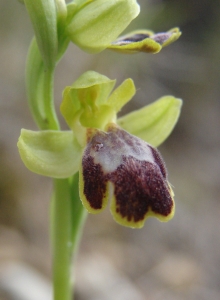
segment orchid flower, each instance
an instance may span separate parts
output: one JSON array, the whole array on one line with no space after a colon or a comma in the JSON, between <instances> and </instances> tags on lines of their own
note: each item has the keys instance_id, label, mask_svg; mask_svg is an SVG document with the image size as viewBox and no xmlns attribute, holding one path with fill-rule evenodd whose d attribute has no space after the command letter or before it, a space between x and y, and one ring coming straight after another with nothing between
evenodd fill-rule
<instances>
[{"instance_id":1,"label":"orchid flower","mask_svg":"<svg viewBox=\"0 0 220 300\"><path fill-rule=\"evenodd\" d=\"M26 166L32 171L39 174L56 178L65 178L73 175L79 171L79 194L85 208L91 213L100 213L111 201L111 212L116 222L128 227L139 228L143 226L147 217L154 216L161 221L168 221L174 216L174 208L173 191L168 181L166 167L158 151L155 147L162 143L171 132L179 116L182 101L171 96L166 96L143 108L117 119L117 114L121 109L135 94L135 87L132 79L127 79L113 91L115 81L93 71L88 71L78 78L72 86L66 87L63 93L63 100L61 106L61 112L71 130L67 131L58 131L48 130L36 132L23 129L19 139L18 146L21 157Z\"/></svg>"}]
</instances>

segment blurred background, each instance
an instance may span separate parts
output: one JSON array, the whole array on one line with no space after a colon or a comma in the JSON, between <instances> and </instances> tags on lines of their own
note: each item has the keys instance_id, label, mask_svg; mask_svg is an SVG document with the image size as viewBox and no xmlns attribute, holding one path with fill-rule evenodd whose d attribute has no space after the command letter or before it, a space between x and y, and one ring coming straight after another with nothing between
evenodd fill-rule
<instances>
[{"instance_id":1,"label":"blurred background","mask_svg":"<svg viewBox=\"0 0 220 300\"><path fill-rule=\"evenodd\" d=\"M87 55L72 44L57 68L55 86L56 105L59 110L62 90L86 70L91 69L102 73L120 83L127 77L133 77L137 88L136 97L123 109L122 114L141 107L165 95L172 95L184 99L181 117L175 129L169 138L159 149L163 156L169 172L169 180L175 188L176 213L174 219L168 223L161 223L154 219L149 219L142 230L133 230L119 226L113 220L108 210L99 215L89 217L86 223L78 258L76 274L76 300L207 300L220 299L220 152L220 16L220 2L205 0L139 0L142 10L138 18L132 22L126 32L139 28L146 28L156 31L166 31L173 27L179 26L183 33L180 39L156 55L139 54L133 55L121 55L107 50L98 55ZM28 110L25 92L24 72L26 56L33 32L25 7L16 0L0 0L0 300L51 300L51 257L49 243L49 208L52 185L50 179L33 174L26 170L19 157L16 145L21 128L37 129Z\"/></svg>"}]
</instances>

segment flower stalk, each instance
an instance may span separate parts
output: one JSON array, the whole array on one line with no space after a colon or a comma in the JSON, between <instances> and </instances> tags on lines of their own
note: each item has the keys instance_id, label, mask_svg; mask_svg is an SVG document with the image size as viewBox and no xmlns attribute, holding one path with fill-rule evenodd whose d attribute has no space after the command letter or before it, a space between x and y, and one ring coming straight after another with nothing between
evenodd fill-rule
<instances>
[{"instance_id":1,"label":"flower stalk","mask_svg":"<svg viewBox=\"0 0 220 300\"><path fill-rule=\"evenodd\" d=\"M60 299L68 300L72 300L72 293L71 272L72 268L71 259L72 240L71 231L72 226L71 221L71 196L69 190L69 183L68 179L54 179L54 194L52 200L51 215L52 247L53 279L53 290L54 300L62 300Z\"/></svg>"},{"instance_id":2,"label":"flower stalk","mask_svg":"<svg viewBox=\"0 0 220 300\"><path fill-rule=\"evenodd\" d=\"M77 192L78 188L78 173L70 178L64 179L53 179L54 187L54 191L51 203L51 233L52 251L53 273L53 290L54 300L69 300L73 299L73 283L75 280L74 268L78 250L79 243L87 213L82 204Z\"/></svg>"}]
</instances>

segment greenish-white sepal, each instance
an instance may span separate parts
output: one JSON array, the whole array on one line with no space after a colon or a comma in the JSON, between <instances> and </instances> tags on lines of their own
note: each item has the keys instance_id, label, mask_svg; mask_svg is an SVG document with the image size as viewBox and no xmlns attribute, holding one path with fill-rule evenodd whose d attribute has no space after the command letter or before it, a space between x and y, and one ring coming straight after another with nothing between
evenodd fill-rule
<instances>
[{"instance_id":1,"label":"greenish-white sepal","mask_svg":"<svg viewBox=\"0 0 220 300\"><path fill-rule=\"evenodd\" d=\"M136 91L134 83L132 79L128 78L117 88L114 90L108 99L107 105L108 104L117 112L121 110L121 109L127 102L131 100L131 99L134 95Z\"/></svg>"},{"instance_id":2,"label":"greenish-white sepal","mask_svg":"<svg viewBox=\"0 0 220 300\"><path fill-rule=\"evenodd\" d=\"M103 0L97 0L88 4L78 11L74 16L71 22L67 28L67 33L72 41L81 48L86 51L90 53L97 53L103 50L108 47L139 13L140 9L138 4L137 4L136 0L113 0L109 1Z\"/></svg>"},{"instance_id":3,"label":"greenish-white sepal","mask_svg":"<svg viewBox=\"0 0 220 300\"><path fill-rule=\"evenodd\" d=\"M127 131L134 135L135 135L156 147L160 145L169 135L172 131L179 117L182 104L182 100L176 98L172 96L165 96L149 105L148 105L141 109L128 114L118 119L118 125Z\"/></svg>"},{"instance_id":4,"label":"greenish-white sepal","mask_svg":"<svg viewBox=\"0 0 220 300\"><path fill-rule=\"evenodd\" d=\"M78 171L80 162L82 149L77 142L72 131L54 131L50 130L44 131L34 131L22 129L21 134L18 141L18 147L21 158L27 168L33 172L41 175L56 178L65 178L70 176L74 174Z\"/></svg>"}]
</instances>

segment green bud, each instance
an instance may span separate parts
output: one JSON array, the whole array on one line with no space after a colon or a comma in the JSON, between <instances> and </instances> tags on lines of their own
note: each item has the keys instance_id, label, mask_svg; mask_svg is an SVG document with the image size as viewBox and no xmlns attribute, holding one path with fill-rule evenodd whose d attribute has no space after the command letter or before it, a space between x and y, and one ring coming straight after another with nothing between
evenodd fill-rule
<instances>
[{"instance_id":1,"label":"green bud","mask_svg":"<svg viewBox=\"0 0 220 300\"><path fill-rule=\"evenodd\" d=\"M31 19L36 37L37 42L41 55L46 66L50 68L54 66L56 62L57 48L57 18L55 0L24 0L26 7Z\"/></svg>"},{"instance_id":2,"label":"green bud","mask_svg":"<svg viewBox=\"0 0 220 300\"><path fill-rule=\"evenodd\" d=\"M140 9L138 4L137 4L136 0L113 0L109 1L103 0L98 0L89 2L85 5L74 15L72 20L67 27L67 33L72 41L81 48L86 51L90 53L96 53L101 51L108 47L139 13Z\"/></svg>"}]
</instances>

